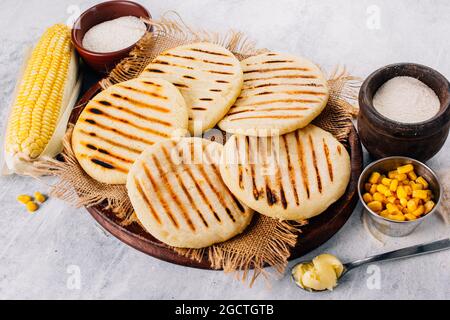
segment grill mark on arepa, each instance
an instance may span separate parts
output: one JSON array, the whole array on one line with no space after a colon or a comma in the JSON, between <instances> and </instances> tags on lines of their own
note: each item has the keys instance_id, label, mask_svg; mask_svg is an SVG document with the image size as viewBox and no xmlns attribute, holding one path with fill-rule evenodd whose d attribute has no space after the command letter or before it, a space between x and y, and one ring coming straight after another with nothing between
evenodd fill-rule
<instances>
[{"instance_id":1,"label":"grill mark on arepa","mask_svg":"<svg viewBox=\"0 0 450 320\"><path fill-rule=\"evenodd\" d=\"M153 86L161 88L162 87L161 85L151 81L147 80L141 80L141 82L149 85L153 85Z\"/></svg>"},{"instance_id":2,"label":"grill mark on arepa","mask_svg":"<svg viewBox=\"0 0 450 320\"><path fill-rule=\"evenodd\" d=\"M245 86L244 89L249 90L267 87L284 86L295 86L314 87L323 87L323 85L322 84L310 83L265 83L259 85L253 86L247 87L249 86Z\"/></svg>"},{"instance_id":3,"label":"grill mark on arepa","mask_svg":"<svg viewBox=\"0 0 450 320\"><path fill-rule=\"evenodd\" d=\"M306 71L304 72L311 71L307 68L295 67L281 67L277 68L269 68L263 69L247 70L243 72L244 74L257 73L263 73L277 71Z\"/></svg>"},{"instance_id":4,"label":"grill mark on arepa","mask_svg":"<svg viewBox=\"0 0 450 320\"><path fill-rule=\"evenodd\" d=\"M260 196L260 193L256 184L255 171L254 165L255 164L251 163L250 157L252 153L251 145L250 141L250 137L246 136L247 152L248 152L247 157L249 164L251 173L252 183L252 192L255 200L258 200ZM258 143L256 152L258 153Z\"/></svg>"},{"instance_id":5,"label":"grill mark on arepa","mask_svg":"<svg viewBox=\"0 0 450 320\"><path fill-rule=\"evenodd\" d=\"M234 75L234 73L230 72L221 71L213 70L206 70L206 72L215 74L226 75Z\"/></svg>"},{"instance_id":6,"label":"grill mark on arepa","mask_svg":"<svg viewBox=\"0 0 450 320\"><path fill-rule=\"evenodd\" d=\"M284 135L283 134L282 138L284 145L287 158L288 169L290 182L297 207L299 204L299 197L297 189L296 178L296 173L293 167L288 145L286 136Z\"/></svg>"},{"instance_id":7,"label":"grill mark on arepa","mask_svg":"<svg viewBox=\"0 0 450 320\"><path fill-rule=\"evenodd\" d=\"M125 168L118 166L112 163L105 159L98 157L93 157L89 159L94 163L106 169L115 170L122 172L127 174L129 170ZM87 155L81 155L81 157L86 157L90 158Z\"/></svg>"},{"instance_id":8,"label":"grill mark on arepa","mask_svg":"<svg viewBox=\"0 0 450 320\"><path fill-rule=\"evenodd\" d=\"M207 198L194 176L188 164L186 167L185 165L185 169L188 174L193 182L198 192L207 206L208 206L216 220L220 223L222 222L220 218L217 214L213 207Z\"/></svg>"},{"instance_id":9,"label":"grill mark on arepa","mask_svg":"<svg viewBox=\"0 0 450 320\"><path fill-rule=\"evenodd\" d=\"M207 108L199 107L191 107L191 110L200 111L207 111Z\"/></svg>"},{"instance_id":10,"label":"grill mark on arepa","mask_svg":"<svg viewBox=\"0 0 450 320\"><path fill-rule=\"evenodd\" d=\"M166 56L173 57L177 58L190 60L195 61L199 61L210 64L213 64L227 66L233 66L233 64L223 62L219 62L203 59L198 59L194 57L190 56L184 56L171 53L164 53L166 54L162 54L162 56Z\"/></svg>"},{"instance_id":11,"label":"grill mark on arepa","mask_svg":"<svg viewBox=\"0 0 450 320\"><path fill-rule=\"evenodd\" d=\"M251 103L250 105L240 105L240 107L253 106L257 106L275 103L320 103L321 101L306 99L277 99L273 100L265 100Z\"/></svg>"},{"instance_id":12,"label":"grill mark on arepa","mask_svg":"<svg viewBox=\"0 0 450 320\"><path fill-rule=\"evenodd\" d=\"M211 92L222 92L222 90L220 89L210 89Z\"/></svg>"},{"instance_id":13,"label":"grill mark on arepa","mask_svg":"<svg viewBox=\"0 0 450 320\"><path fill-rule=\"evenodd\" d=\"M227 57L231 57L228 54L220 53L212 51L202 49L194 48L189 48L189 50L197 52L206 53L206 54L222 56Z\"/></svg>"},{"instance_id":14,"label":"grill mark on arepa","mask_svg":"<svg viewBox=\"0 0 450 320\"><path fill-rule=\"evenodd\" d=\"M194 68L190 66L182 65L161 60L156 60L152 63L158 65L166 65L172 67L181 68L183 69L194 70Z\"/></svg>"},{"instance_id":15,"label":"grill mark on arepa","mask_svg":"<svg viewBox=\"0 0 450 320\"><path fill-rule=\"evenodd\" d=\"M247 95L241 95L237 100L247 99L253 97L265 95L306 95L321 96L326 95L326 93L314 91L300 90L290 90L285 91L265 91ZM310 100L309 103L317 103L321 101Z\"/></svg>"},{"instance_id":16,"label":"grill mark on arepa","mask_svg":"<svg viewBox=\"0 0 450 320\"><path fill-rule=\"evenodd\" d=\"M231 213L226 204L224 198L219 191L215 188L203 166L204 165L201 165L197 166L200 173L211 189L218 199L222 207L226 212L230 219L234 222L236 221L234 217ZM191 148L191 158L194 159L194 148Z\"/></svg>"},{"instance_id":17,"label":"grill mark on arepa","mask_svg":"<svg viewBox=\"0 0 450 320\"><path fill-rule=\"evenodd\" d=\"M192 76L188 75L183 75L183 78L194 80L196 80L196 78Z\"/></svg>"},{"instance_id":18,"label":"grill mark on arepa","mask_svg":"<svg viewBox=\"0 0 450 320\"><path fill-rule=\"evenodd\" d=\"M225 84L229 84L231 82L224 80L216 80L217 83Z\"/></svg>"},{"instance_id":19,"label":"grill mark on arepa","mask_svg":"<svg viewBox=\"0 0 450 320\"><path fill-rule=\"evenodd\" d=\"M323 139L323 145L324 151L326 158L328 170L329 175L331 182L333 182L334 176L332 163L330 159L330 151L325 139L324 137Z\"/></svg>"},{"instance_id":20,"label":"grill mark on arepa","mask_svg":"<svg viewBox=\"0 0 450 320\"><path fill-rule=\"evenodd\" d=\"M128 125L144 132L151 133L151 134L165 138L169 138L170 137L168 134L160 132L151 128L142 126L125 119L117 117L114 116L105 112L100 113L102 114L97 114L98 116L107 118L114 121L120 122L124 124Z\"/></svg>"},{"instance_id":21,"label":"grill mark on arepa","mask_svg":"<svg viewBox=\"0 0 450 320\"><path fill-rule=\"evenodd\" d=\"M264 175L264 179L265 187L264 185L266 196L266 200L269 206L272 206L278 202L277 195L273 192L272 188L271 183L267 174ZM267 139L264 138L256 140L258 141L257 147L258 145L258 149L257 153L260 159L262 159L263 168L267 168L268 162L267 164L268 157L267 159L269 146L268 144L260 146L260 144L267 143Z\"/></svg>"},{"instance_id":22,"label":"grill mark on arepa","mask_svg":"<svg viewBox=\"0 0 450 320\"><path fill-rule=\"evenodd\" d=\"M152 68L145 69L145 72L154 73L165 73L164 71L157 69L153 68Z\"/></svg>"},{"instance_id":23,"label":"grill mark on arepa","mask_svg":"<svg viewBox=\"0 0 450 320\"><path fill-rule=\"evenodd\" d=\"M261 116L252 116L236 118L230 119L230 121L236 121L254 119L290 119L303 118L303 116L299 115L269 115L265 116L259 115Z\"/></svg>"},{"instance_id":24,"label":"grill mark on arepa","mask_svg":"<svg viewBox=\"0 0 450 320\"><path fill-rule=\"evenodd\" d=\"M169 165L171 169L172 172L174 172L177 182L181 187L184 193L185 194L194 210L195 210L202 221L204 225L204 226L208 228L208 224L193 199L192 196L185 185L183 179L180 177L178 169L177 169L179 166L173 163L172 158L168 153L168 151L163 146L162 150L165 158L165 160Z\"/></svg>"},{"instance_id":25,"label":"grill mark on arepa","mask_svg":"<svg viewBox=\"0 0 450 320\"><path fill-rule=\"evenodd\" d=\"M221 176L219 167L213 162L209 154L205 148L205 145L203 145L203 151L206 156L207 161L210 163L214 170L213 171L216 177L217 181L219 181L222 186L224 190L228 190L228 188L224 182ZM235 203L236 207L243 213L245 213L245 209L242 205L237 199L231 192L227 192L227 196L228 195L232 198Z\"/></svg>"},{"instance_id":26,"label":"grill mark on arepa","mask_svg":"<svg viewBox=\"0 0 450 320\"><path fill-rule=\"evenodd\" d=\"M311 150L313 160L314 170L315 168L317 182L319 193L322 193L322 185L320 173L318 167L316 152L315 152L313 140L311 135L308 135L308 138Z\"/></svg>"},{"instance_id":27,"label":"grill mark on arepa","mask_svg":"<svg viewBox=\"0 0 450 320\"><path fill-rule=\"evenodd\" d=\"M163 172L161 164L158 159L155 155L152 155L152 159L154 163L158 173L163 182L163 183L160 187L160 188L164 188L168 193L176 205L180 210L182 216L189 227L194 233L196 230L195 226L192 221L186 208L178 197L172 186L169 181L166 174Z\"/></svg>"},{"instance_id":28,"label":"grill mark on arepa","mask_svg":"<svg viewBox=\"0 0 450 320\"><path fill-rule=\"evenodd\" d=\"M94 120L90 119L83 119L82 121L86 122L90 124L100 128L106 131L111 131L115 133L131 140L136 140L144 143L149 145L153 145L155 143L154 142L143 138L132 135L122 132L115 128L110 127L99 123Z\"/></svg>"},{"instance_id":29,"label":"grill mark on arepa","mask_svg":"<svg viewBox=\"0 0 450 320\"><path fill-rule=\"evenodd\" d=\"M83 142L80 143L89 149L97 152L101 154L106 155L112 158L126 163L132 164L135 162L134 161L112 153L102 148L96 146L91 143Z\"/></svg>"},{"instance_id":30,"label":"grill mark on arepa","mask_svg":"<svg viewBox=\"0 0 450 320\"><path fill-rule=\"evenodd\" d=\"M129 91L136 92L142 94L147 95L164 100L168 100L168 97L161 95L157 93L141 89L130 86L127 86L122 84L118 84L117 87L125 89Z\"/></svg>"},{"instance_id":31,"label":"grill mark on arepa","mask_svg":"<svg viewBox=\"0 0 450 320\"><path fill-rule=\"evenodd\" d=\"M157 222L161 225L162 223L160 218L156 211L152 205L150 200L141 183L135 176L134 178L134 182L138 192L142 197L143 198L146 205L149 208L152 215Z\"/></svg>"},{"instance_id":32,"label":"grill mark on arepa","mask_svg":"<svg viewBox=\"0 0 450 320\"><path fill-rule=\"evenodd\" d=\"M261 112L280 111L303 111L308 110L311 108L303 107L284 107L282 108L259 108L247 109L231 112L226 115L229 116L249 112ZM238 107L234 107L235 110ZM234 109L230 110L233 111L233 110Z\"/></svg>"},{"instance_id":33,"label":"grill mark on arepa","mask_svg":"<svg viewBox=\"0 0 450 320\"><path fill-rule=\"evenodd\" d=\"M240 151L238 138L236 135L235 142L235 149L237 152L237 156L238 174L238 184L241 190L245 189L244 188L243 179L243 171L242 167L243 165L240 160Z\"/></svg>"},{"instance_id":34,"label":"grill mark on arepa","mask_svg":"<svg viewBox=\"0 0 450 320\"><path fill-rule=\"evenodd\" d=\"M337 150L339 154L340 156L342 152L342 149L340 145L337 146Z\"/></svg>"},{"instance_id":35,"label":"grill mark on arepa","mask_svg":"<svg viewBox=\"0 0 450 320\"><path fill-rule=\"evenodd\" d=\"M174 86L181 88L188 88L190 87L184 84L177 83L173 83Z\"/></svg>"},{"instance_id":36,"label":"grill mark on arepa","mask_svg":"<svg viewBox=\"0 0 450 320\"><path fill-rule=\"evenodd\" d=\"M280 63L292 63L295 61L291 60L267 60L269 61L265 61L260 64L265 64Z\"/></svg>"},{"instance_id":37,"label":"grill mark on arepa","mask_svg":"<svg viewBox=\"0 0 450 320\"><path fill-rule=\"evenodd\" d=\"M146 115L133 111L127 108L122 107L110 104L109 108L113 108L123 112L134 116L140 119L143 119L149 122L157 123L167 127L172 127L172 123L155 118L146 116ZM95 114L103 114L104 112L95 108L92 108L86 111L91 112Z\"/></svg>"},{"instance_id":38,"label":"grill mark on arepa","mask_svg":"<svg viewBox=\"0 0 450 320\"><path fill-rule=\"evenodd\" d=\"M111 145L127 150L138 155L143 151L141 150L135 149L128 146L124 145L112 140L101 136L96 133L92 132L89 132L82 129L80 129L79 132L85 135L90 136L105 142Z\"/></svg>"},{"instance_id":39,"label":"grill mark on arepa","mask_svg":"<svg viewBox=\"0 0 450 320\"><path fill-rule=\"evenodd\" d=\"M317 79L317 77L313 75L280 75L278 76L264 77L256 78L244 79L244 82L248 82L262 80L281 79Z\"/></svg>"},{"instance_id":40,"label":"grill mark on arepa","mask_svg":"<svg viewBox=\"0 0 450 320\"><path fill-rule=\"evenodd\" d=\"M141 101L127 97L125 97L117 93L114 93L110 95L120 100L128 101L129 102L134 106L142 108L147 108L165 113L169 113L170 111L171 110L160 106L155 105L146 103L146 102Z\"/></svg>"},{"instance_id":41,"label":"grill mark on arepa","mask_svg":"<svg viewBox=\"0 0 450 320\"><path fill-rule=\"evenodd\" d=\"M158 186L149 169L146 164L146 163L142 162L142 167L147 178L150 182L152 186L155 191L156 195L169 219L173 225L176 229L179 229L179 225L175 217L171 214L169 205L162 195L161 195L159 191L157 191L160 187Z\"/></svg>"},{"instance_id":42,"label":"grill mark on arepa","mask_svg":"<svg viewBox=\"0 0 450 320\"><path fill-rule=\"evenodd\" d=\"M300 160L300 164L302 176L303 183L307 196L308 200L310 197L310 192L309 185L308 174L306 166L307 165L304 151L303 144L299 135L299 131L296 131L294 135L295 135L295 137L298 149L298 156Z\"/></svg>"}]
</instances>

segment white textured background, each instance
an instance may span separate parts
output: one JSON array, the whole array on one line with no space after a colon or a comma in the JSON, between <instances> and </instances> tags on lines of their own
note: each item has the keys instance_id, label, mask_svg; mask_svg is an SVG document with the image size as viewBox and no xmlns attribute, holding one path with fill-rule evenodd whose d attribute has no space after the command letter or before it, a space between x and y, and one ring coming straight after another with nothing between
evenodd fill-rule
<instances>
[{"instance_id":1,"label":"white textured background","mask_svg":"<svg viewBox=\"0 0 450 320\"><path fill-rule=\"evenodd\" d=\"M450 251L413 259L380 265L381 279L380 289L370 290L366 284L370 277L365 268L351 273L345 282L335 292L311 296L296 289L287 277L272 281L270 289L262 279L251 290L222 272L203 271L179 267L153 259L128 247L99 229L85 210L72 208L53 198L35 215L29 215L15 200L16 195L37 190L46 191L46 186L29 178L7 177L0 180L0 298L106 299L143 298L192 299L203 298L244 299L342 299L346 298L375 299L450 298ZM143 1L156 19L167 10L176 10L189 25L223 32L231 28L243 31L260 46L306 56L330 71L337 63L345 64L354 75L364 77L377 68L394 62L417 62L436 68L450 79L450 44L447 37L450 26L450 2L445 0L350 1L338 0L307 1L233 0L148 0ZM0 5L0 125L4 125L8 106L25 47L35 42L45 28L56 22L65 22L71 15L70 6L78 6L82 11L99 1L53 0L1 0ZM325 251L336 254L346 261L392 249L450 236L449 228L436 218L432 218L419 228L414 235L401 239L385 238L384 246L372 239L361 226L359 206L351 219L332 240L305 258L310 258ZM442 151L429 162L430 166L440 171L450 167L450 140ZM81 289L73 289L69 284L73 265L80 270ZM380 12L380 28L373 28L373 12Z\"/></svg>"}]
</instances>

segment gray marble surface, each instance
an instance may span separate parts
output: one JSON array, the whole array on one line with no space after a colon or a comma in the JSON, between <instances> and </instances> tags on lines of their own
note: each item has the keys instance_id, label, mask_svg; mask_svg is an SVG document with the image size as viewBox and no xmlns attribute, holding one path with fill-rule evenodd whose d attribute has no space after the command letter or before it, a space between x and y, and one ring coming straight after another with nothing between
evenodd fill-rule
<instances>
[{"instance_id":1,"label":"gray marble surface","mask_svg":"<svg viewBox=\"0 0 450 320\"><path fill-rule=\"evenodd\" d=\"M363 268L352 273L338 289L331 293L312 295L301 292L293 286L288 277L273 278L269 286L262 278L251 289L222 272L204 271L180 267L156 260L132 249L100 230L84 209L75 209L56 199L50 199L36 215L29 215L15 199L18 194L37 190L46 191L51 180L45 179L41 182L14 176L0 179L0 299L92 299L199 299L204 298L243 299L381 299L450 298L450 251L412 259ZM171 9L176 10L190 25L224 32L231 28L243 31L260 46L306 56L330 71L337 63L345 64L353 74L364 77L377 68L390 63L407 61L422 63L437 69L450 78L450 45L447 40L450 27L450 2L445 0L349 1L340 0L304 1L234 0L171 0L167 1L145 0L140 2L146 5L155 17ZM73 14L99 1L55 0L1 0L0 5L0 125L4 125L8 105L25 48L34 42L46 27L54 23L70 20ZM383 238L384 244L375 240L363 229L358 206L348 224L331 240L304 258L310 258L322 252L335 253L345 261L364 257L380 252L449 236L449 227L436 217L431 218L412 235L403 239ZM441 173L450 166L450 139L440 153L428 163Z\"/></svg>"}]
</instances>

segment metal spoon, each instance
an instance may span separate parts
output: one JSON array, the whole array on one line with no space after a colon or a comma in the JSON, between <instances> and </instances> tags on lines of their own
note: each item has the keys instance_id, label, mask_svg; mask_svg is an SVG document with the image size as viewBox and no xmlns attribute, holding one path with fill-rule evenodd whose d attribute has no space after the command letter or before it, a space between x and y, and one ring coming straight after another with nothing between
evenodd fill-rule
<instances>
[{"instance_id":1,"label":"metal spoon","mask_svg":"<svg viewBox=\"0 0 450 320\"><path fill-rule=\"evenodd\" d=\"M348 263L343 264L344 269L338 281L350 271L363 265L364 265L376 262L381 262L395 260L399 259L412 257L421 255L440 251L445 250L450 248L450 238L432 242L426 244L418 245L413 246L389 252L369 257L364 259L358 260ZM311 292L322 292L313 289L301 287L297 282L294 277L293 272L298 265L307 263L311 263L311 261L305 261L296 264L291 270L291 276L294 281L298 287L306 291Z\"/></svg>"}]
</instances>

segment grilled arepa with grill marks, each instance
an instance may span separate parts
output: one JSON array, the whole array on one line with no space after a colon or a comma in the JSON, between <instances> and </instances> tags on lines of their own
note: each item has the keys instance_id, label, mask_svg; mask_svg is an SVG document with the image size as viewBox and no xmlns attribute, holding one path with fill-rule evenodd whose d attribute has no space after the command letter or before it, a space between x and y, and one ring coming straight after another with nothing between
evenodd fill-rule
<instances>
[{"instance_id":1,"label":"grilled arepa with grill marks","mask_svg":"<svg viewBox=\"0 0 450 320\"><path fill-rule=\"evenodd\" d=\"M326 79L319 68L307 59L290 55L277 53L266 53L251 57L241 62L244 75L244 82L243 89L235 104L229 111L226 117L218 124L222 130L232 133L254 136L272 136L285 134L306 126L323 111L328 101L329 93Z\"/></svg>"},{"instance_id":2,"label":"grilled arepa with grill marks","mask_svg":"<svg viewBox=\"0 0 450 320\"><path fill-rule=\"evenodd\" d=\"M243 75L240 63L232 53L221 46L209 43L197 43L174 48L164 52L145 68L141 76L163 78L174 84L181 92L189 109L189 129L193 135L197 135L212 128L224 117L239 95L243 82Z\"/></svg>"},{"instance_id":3,"label":"grilled arepa with grill marks","mask_svg":"<svg viewBox=\"0 0 450 320\"><path fill-rule=\"evenodd\" d=\"M331 134L313 125L279 137L252 137L240 135L233 135L225 145L221 163L221 174L225 183L235 196L244 203L259 213L282 220L301 220L310 218L320 214L344 194L350 178L351 166L348 151Z\"/></svg>"},{"instance_id":4,"label":"grilled arepa with grill marks","mask_svg":"<svg viewBox=\"0 0 450 320\"><path fill-rule=\"evenodd\" d=\"M93 178L100 182L108 184L125 184L127 175L131 166L143 150L160 140L187 133L188 123L188 111L182 96L175 86L162 79L141 78L120 83L110 87L97 95L89 102L81 114L74 128L72 139L72 145L76 158L84 170Z\"/></svg>"},{"instance_id":5,"label":"grilled arepa with grill marks","mask_svg":"<svg viewBox=\"0 0 450 320\"><path fill-rule=\"evenodd\" d=\"M223 242L243 232L251 221L253 211L241 203L228 189L220 177L219 164L223 146L217 143L198 138L180 138L182 139L162 141L144 151L134 164L128 176L127 185L128 194L138 218L145 229L156 238L169 245L182 248L203 248L219 242Z\"/></svg>"}]
</instances>

